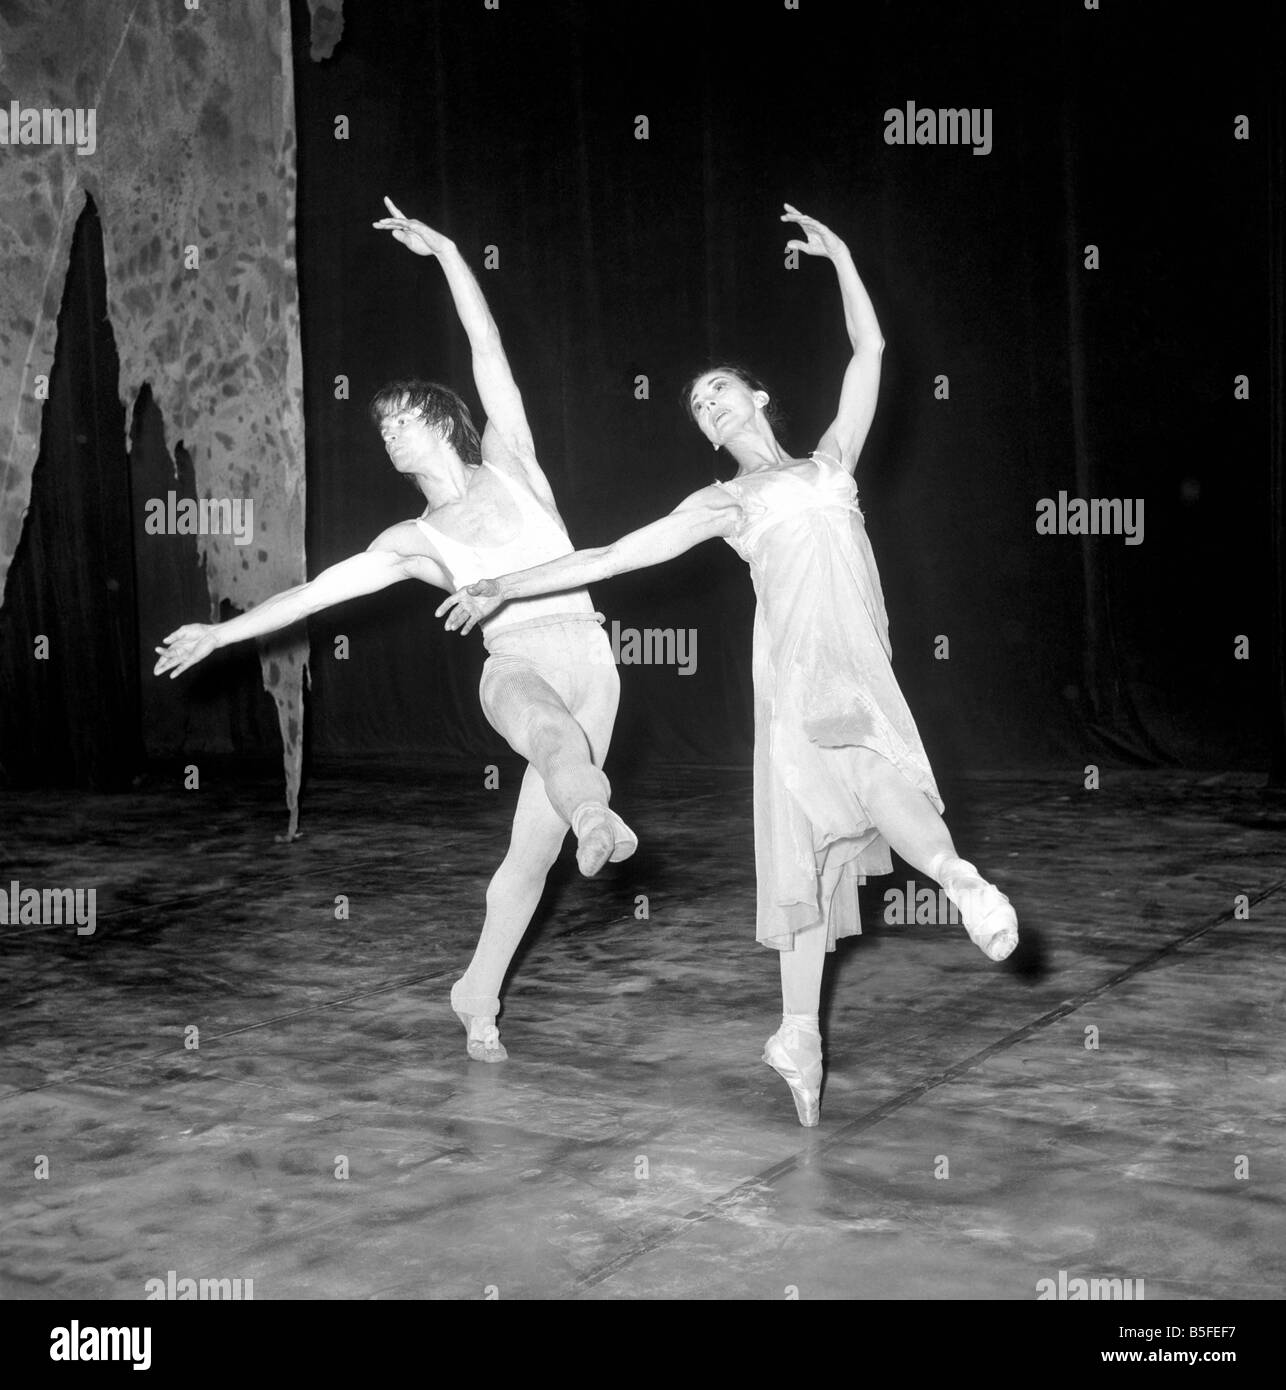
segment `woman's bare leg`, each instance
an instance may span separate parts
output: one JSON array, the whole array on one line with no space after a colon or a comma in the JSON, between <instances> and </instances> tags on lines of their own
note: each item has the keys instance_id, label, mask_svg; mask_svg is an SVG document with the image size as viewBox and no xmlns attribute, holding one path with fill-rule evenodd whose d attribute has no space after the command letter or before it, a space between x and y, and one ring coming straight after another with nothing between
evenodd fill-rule
<instances>
[{"instance_id":1,"label":"woman's bare leg","mask_svg":"<svg viewBox=\"0 0 1286 1390\"><path fill-rule=\"evenodd\" d=\"M974 865L960 858L944 821L928 797L913 786L891 762L867 748L858 750L859 793L881 835L904 860L942 885L948 896L959 908L969 936L992 960L1002 960L1017 946L1017 920L1007 898L980 875Z\"/></svg>"},{"instance_id":2,"label":"woman's bare leg","mask_svg":"<svg viewBox=\"0 0 1286 1390\"><path fill-rule=\"evenodd\" d=\"M779 952L784 1020L793 1018L810 1022L816 1028L819 1014L821 984L826 954L827 931L823 924L807 931L796 933L794 950Z\"/></svg>"},{"instance_id":3,"label":"woman's bare leg","mask_svg":"<svg viewBox=\"0 0 1286 1390\"><path fill-rule=\"evenodd\" d=\"M878 830L891 847L909 864L942 884L951 900L959 905L969 936L993 959L1003 959L1017 943L1016 919L1006 898L979 876L974 866L958 857L951 835L935 806L887 760L867 748L858 750L860 796ZM794 950L779 952L783 1005L783 1024L765 1045L764 1059L789 1083L801 1123L809 1127L818 1123L822 1069L819 1006L827 938L826 928L820 926L794 935Z\"/></svg>"},{"instance_id":4,"label":"woman's bare leg","mask_svg":"<svg viewBox=\"0 0 1286 1390\"><path fill-rule=\"evenodd\" d=\"M944 856L957 857L949 830L928 797L914 787L890 762L869 749L857 750L860 778L859 793L881 835L901 857L923 873L932 874L931 866ZM794 1020L802 1027L817 1027L827 934L824 927L795 934L794 950L779 952L782 989L784 1022Z\"/></svg>"},{"instance_id":5,"label":"woman's bare leg","mask_svg":"<svg viewBox=\"0 0 1286 1390\"><path fill-rule=\"evenodd\" d=\"M794 935L794 950L779 952L783 1003L782 1026L766 1041L763 1059L785 1079L790 1087L800 1123L810 1128L819 1122L822 1059L819 1014L820 992L828 938L826 926L820 925Z\"/></svg>"},{"instance_id":6,"label":"woman's bare leg","mask_svg":"<svg viewBox=\"0 0 1286 1390\"><path fill-rule=\"evenodd\" d=\"M914 787L891 762L868 748L857 749L859 772L859 793L881 835L901 858L920 872L932 876L932 863L941 855L956 856L956 850L950 833L940 814L925 793Z\"/></svg>"}]
</instances>

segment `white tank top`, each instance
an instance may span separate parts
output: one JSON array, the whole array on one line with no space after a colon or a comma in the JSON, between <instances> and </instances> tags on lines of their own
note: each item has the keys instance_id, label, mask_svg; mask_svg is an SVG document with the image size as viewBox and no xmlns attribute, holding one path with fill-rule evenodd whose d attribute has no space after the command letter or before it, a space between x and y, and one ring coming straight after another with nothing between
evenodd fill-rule
<instances>
[{"instance_id":1,"label":"white tank top","mask_svg":"<svg viewBox=\"0 0 1286 1390\"><path fill-rule=\"evenodd\" d=\"M562 527L555 521L527 487L519 485L504 472L483 460L483 466L499 479L519 512L521 525L514 539L502 545L472 545L454 540L433 527L424 517L416 518L416 524L432 544L456 590L483 578L496 578L573 553L574 548ZM509 601L480 625L486 635L530 621L564 615L594 617L593 605L586 588Z\"/></svg>"}]
</instances>

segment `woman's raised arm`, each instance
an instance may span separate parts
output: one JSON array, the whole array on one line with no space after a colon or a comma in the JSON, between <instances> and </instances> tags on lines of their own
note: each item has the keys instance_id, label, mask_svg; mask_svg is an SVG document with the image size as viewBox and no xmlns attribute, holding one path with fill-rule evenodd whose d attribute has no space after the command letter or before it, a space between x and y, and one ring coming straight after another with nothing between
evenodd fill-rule
<instances>
[{"instance_id":1,"label":"woman's raised arm","mask_svg":"<svg viewBox=\"0 0 1286 1390\"><path fill-rule=\"evenodd\" d=\"M837 413L818 445L818 451L835 457L851 475L871 427L876 406L884 341L874 309L845 243L824 225L788 204L781 220L798 224L806 238L789 240L786 247L830 259L835 266L844 310L846 327L853 351L844 376Z\"/></svg>"}]
</instances>

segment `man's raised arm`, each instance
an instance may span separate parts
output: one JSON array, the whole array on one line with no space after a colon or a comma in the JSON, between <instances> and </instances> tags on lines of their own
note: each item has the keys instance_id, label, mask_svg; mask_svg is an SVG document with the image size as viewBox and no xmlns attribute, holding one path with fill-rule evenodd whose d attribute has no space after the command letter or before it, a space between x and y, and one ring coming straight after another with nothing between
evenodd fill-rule
<instances>
[{"instance_id":1,"label":"man's raised arm","mask_svg":"<svg viewBox=\"0 0 1286 1390\"><path fill-rule=\"evenodd\" d=\"M442 266L460 321L470 341L475 382L487 420L482 449L489 462L519 475L545 505L556 512L556 501L538 462L522 398L512 374L496 324L478 282L453 241L422 222L407 218L386 196L384 200L391 215L372 224L378 229L389 230L397 240L419 255L436 257Z\"/></svg>"}]
</instances>

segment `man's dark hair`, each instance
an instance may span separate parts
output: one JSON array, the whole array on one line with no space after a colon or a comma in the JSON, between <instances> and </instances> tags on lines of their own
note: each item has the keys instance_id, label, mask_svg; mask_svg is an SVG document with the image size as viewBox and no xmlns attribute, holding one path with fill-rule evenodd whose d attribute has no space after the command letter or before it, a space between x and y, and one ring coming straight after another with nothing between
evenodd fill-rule
<instances>
[{"instance_id":1,"label":"man's dark hair","mask_svg":"<svg viewBox=\"0 0 1286 1390\"><path fill-rule=\"evenodd\" d=\"M429 425L440 430L445 440L468 466L478 467L482 461L480 438L467 405L453 390L441 384L417 379L390 381L376 393L370 403L370 416L378 428L389 415L406 410L417 410Z\"/></svg>"}]
</instances>

